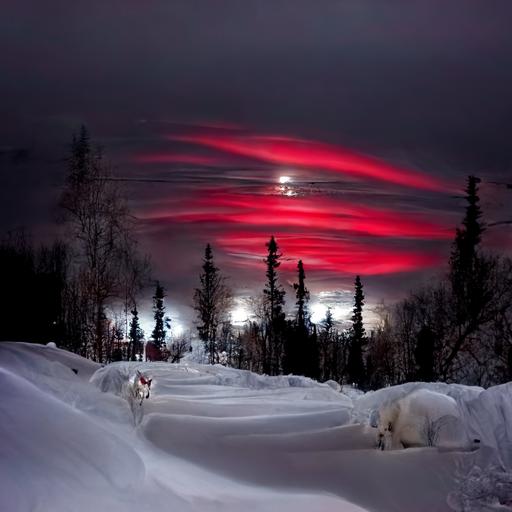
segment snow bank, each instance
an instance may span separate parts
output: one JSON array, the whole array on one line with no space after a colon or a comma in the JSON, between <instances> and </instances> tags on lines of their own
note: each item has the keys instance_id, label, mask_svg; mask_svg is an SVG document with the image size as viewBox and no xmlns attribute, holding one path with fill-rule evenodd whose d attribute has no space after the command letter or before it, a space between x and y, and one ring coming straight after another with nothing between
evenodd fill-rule
<instances>
[{"instance_id":1,"label":"snow bank","mask_svg":"<svg viewBox=\"0 0 512 512\"><path fill-rule=\"evenodd\" d=\"M353 389L294 376L266 377L217 365L150 363L114 363L103 368L57 348L0 342L0 382L6 392L0 404L0 417L5 418L0 430L0 510L109 510L116 512L176 510L182 512L294 511L336 511L423 512L459 510L506 510L510 490L512 454L512 410L510 385L485 390L452 385L412 383L365 394ZM421 448L384 452L375 449L376 431L369 420L380 408L417 390L429 390L453 399L468 435L482 440L480 450ZM135 407L126 400L125 387L138 368L153 379L151 397ZM477 496L469 491L475 488L482 490Z\"/></svg>"},{"instance_id":2,"label":"snow bank","mask_svg":"<svg viewBox=\"0 0 512 512\"><path fill-rule=\"evenodd\" d=\"M364 512L363 508L353 505L342 497L305 489L284 490L273 486L260 486L234 478L222 476L222 469L206 469L199 458L196 464L160 449L144 435L144 429L134 427L131 408L122 396L123 384L136 365L117 364L105 368L54 348L26 344L0 343L0 384L5 392L0 405L0 439L0 510L31 511L35 510L72 511L108 510L116 512L177 510L181 512L218 512L260 511L309 512L318 508L325 511ZM176 400L163 391L173 386L163 378L168 374L170 380L183 383L189 377L191 390L195 388L194 377L212 378L207 372L154 363L144 370L151 373L156 365L162 387L155 403L147 402L158 410L158 400L164 411L170 408L165 399ZM227 390L226 386L206 386L197 384L199 402L208 403L201 395L210 390L219 398L218 387ZM161 430L158 435L165 438L166 432Z\"/></svg>"}]
</instances>

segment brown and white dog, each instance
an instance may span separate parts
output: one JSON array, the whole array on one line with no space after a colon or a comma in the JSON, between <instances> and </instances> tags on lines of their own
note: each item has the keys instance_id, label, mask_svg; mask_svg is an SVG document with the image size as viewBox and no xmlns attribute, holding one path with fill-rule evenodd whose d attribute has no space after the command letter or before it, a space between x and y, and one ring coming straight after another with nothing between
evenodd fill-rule
<instances>
[{"instance_id":1,"label":"brown and white dog","mask_svg":"<svg viewBox=\"0 0 512 512\"><path fill-rule=\"evenodd\" d=\"M136 375L134 381L132 385L132 394L135 399L140 401L140 405L142 405L143 400L149 398L152 379L148 377L138 370L137 369Z\"/></svg>"}]
</instances>

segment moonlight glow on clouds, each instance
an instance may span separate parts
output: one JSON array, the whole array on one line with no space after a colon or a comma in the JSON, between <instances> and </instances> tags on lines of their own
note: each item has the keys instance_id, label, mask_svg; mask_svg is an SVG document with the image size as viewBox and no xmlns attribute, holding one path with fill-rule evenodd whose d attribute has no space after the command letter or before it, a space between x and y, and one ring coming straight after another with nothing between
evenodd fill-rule
<instances>
[{"instance_id":1,"label":"moonlight glow on clouds","mask_svg":"<svg viewBox=\"0 0 512 512\"><path fill-rule=\"evenodd\" d=\"M421 194L440 194L446 184L428 174L402 168L328 144L283 136L251 135L241 128L229 130L190 126L189 132L166 135L170 149L136 156L136 163L152 164L170 178L184 178L182 191L140 211L139 215L146 223L163 228L190 226L187 232L196 233L223 253L235 267L260 268L270 234L276 236L284 256L282 268L285 272L294 272L297 260L302 259L310 276L318 272L335 276L364 275L383 275L427 269L441 265L444 257L438 244L446 245L453 235L453 226L442 212L417 210L413 207L371 204L355 192L351 193L351 179L377 191L383 184L396 190L407 204L407 188L419 189ZM344 178L341 182L346 189L341 195L332 195L328 188L311 195L311 189L301 183L321 181L334 172ZM190 162L189 177L194 178L201 170L206 182L192 188L185 186L184 169L172 166ZM232 159L261 160L264 167L253 170L250 165L237 168ZM236 169L239 179L226 181ZM246 185L241 176L246 180L253 180L252 184Z\"/></svg>"},{"instance_id":2,"label":"moonlight glow on clouds","mask_svg":"<svg viewBox=\"0 0 512 512\"><path fill-rule=\"evenodd\" d=\"M319 142L280 136L269 136L253 135L249 136L227 135L192 135L170 136L170 139L200 145L233 154L256 159L275 164L294 165L312 169L321 169L360 178L377 180L414 188L439 191L446 189L446 184L430 176L414 171L399 168L370 157L361 155L343 148Z\"/></svg>"}]
</instances>

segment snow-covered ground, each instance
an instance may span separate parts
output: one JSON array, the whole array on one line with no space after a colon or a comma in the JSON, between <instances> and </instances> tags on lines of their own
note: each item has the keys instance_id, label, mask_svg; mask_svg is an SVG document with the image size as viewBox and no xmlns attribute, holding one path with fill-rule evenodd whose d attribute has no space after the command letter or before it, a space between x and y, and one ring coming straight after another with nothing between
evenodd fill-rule
<instances>
[{"instance_id":1,"label":"snow-covered ground","mask_svg":"<svg viewBox=\"0 0 512 512\"><path fill-rule=\"evenodd\" d=\"M57 348L17 343L0 343L0 497L0 511L162 511L191 512L288 511L298 512L391 511L512 510L512 383L486 390L457 385L412 383L365 394L295 376L267 377L223 367L194 364L173 365L166 363L117 363L103 367ZM480 440L480 446L442 446L389 451L376 450L376 429L371 426L379 408L420 388L451 396L457 403L466 438ZM140 406L128 398L127 383L138 368L153 378L151 397Z\"/></svg>"}]
</instances>

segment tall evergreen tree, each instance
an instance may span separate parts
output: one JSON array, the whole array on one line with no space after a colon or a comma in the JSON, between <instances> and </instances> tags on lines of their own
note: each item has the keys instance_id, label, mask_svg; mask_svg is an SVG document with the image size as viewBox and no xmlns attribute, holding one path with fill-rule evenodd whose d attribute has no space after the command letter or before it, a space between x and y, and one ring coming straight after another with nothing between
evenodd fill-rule
<instances>
[{"instance_id":1,"label":"tall evergreen tree","mask_svg":"<svg viewBox=\"0 0 512 512\"><path fill-rule=\"evenodd\" d=\"M142 344L144 333L140 326L137 308L134 308L131 312L132 317L130 322L129 333L130 346L129 349L129 360L134 361L137 359L137 355L142 355Z\"/></svg>"},{"instance_id":2,"label":"tall evergreen tree","mask_svg":"<svg viewBox=\"0 0 512 512\"><path fill-rule=\"evenodd\" d=\"M156 287L155 294L153 297L153 307L155 323L155 326L152 333L152 341L156 348L160 351L164 349L167 331L170 327L170 318L165 315L165 304L164 306L165 291L158 281Z\"/></svg>"},{"instance_id":3,"label":"tall evergreen tree","mask_svg":"<svg viewBox=\"0 0 512 512\"><path fill-rule=\"evenodd\" d=\"M359 274L355 280L355 287L354 304L352 320L352 326L350 334L350 340L347 367L347 372L349 380L359 386L365 385L365 372L363 354L363 348L366 342L366 337L362 315L364 303L364 296L363 287Z\"/></svg>"},{"instance_id":4,"label":"tall evergreen tree","mask_svg":"<svg viewBox=\"0 0 512 512\"><path fill-rule=\"evenodd\" d=\"M293 285L296 292L296 300L297 310L295 322L290 322L284 334L283 372L287 373L291 373L313 377L317 377L318 363L318 357L316 343L316 336L311 335L309 327L308 303L310 295L305 283L306 277L303 264L299 259L297 268L298 274L298 282Z\"/></svg>"},{"instance_id":5,"label":"tall evergreen tree","mask_svg":"<svg viewBox=\"0 0 512 512\"><path fill-rule=\"evenodd\" d=\"M482 213L479 203L478 188L479 178L469 175L466 190L466 198L467 204L466 211L461 228L457 228L450 261L450 279L456 310L457 320L460 325L466 322L476 313L475 309L478 309L479 287L479 267L478 248L485 228L481 220Z\"/></svg>"},{"instance_id":6,"label":"tall evergreen tree","mask_svg":"<svg viewBox=\"0 0 512 512\"><path fill-rule=\"evenodd\" d=\"M297 312L296 319L298 328L304 330L306 329L307 309L307 304L309 300L310 295L305 285L305 273L302 260L299 260L297 270L298 268L298 283L294 283L294 288L296 292L296 296L297 300L296 304L297 306Z\"/></svg>"},{"instance_id":7,"label":"tall evergreen tree","mask_svg":"<svg viewBox=\"0 0 512 512\"><path fill-rule=\"evenodd\" d=\"M489 313L489 305L494 300L496 284L492 275L496 264L492 258L488 258L480 252L480 242L485 229L484 224L481 220L482 213L479 203L478 188L479 178L469 175L466 190L466 198L467 204L462 226L456 230L456 234L451 253L449 278L451 286L451 304L453 308L455 331L452 342L441 365L440 373L443 378L448 378L454 362L460 352L465 346L470 338L479 328Z\"/></svg>"},{"instance_id":8,"label":"tall evergreen tree","mask_svg":"<svg viewBox=\"0 0 512 512\"><path fill-rule=\"evenodd\" d=\"M279 251L279 247L273 235L266 245L268 252L267 256L264 260L266 267L266 272L267 282L263 291L264 297L266 320L266 337L264 346L263 361L263 368L265 373L274 374L280 373L282 365L283 347L283 334L285 327L285 315L283 310L285 291L279 283L277 270L280 265L280 259L282 255Z\"/></svg>"},{"instance_id":9,"label":"tall evergreen tree","mask_svg":"<svg viewBox=\"0 0 512 512\"><path fill-rule=\"evenodd\" d=\"M202 268L202 272L200 275L200 287L194 290L194 309L196 310L199 322L197 327L199 336L204 343L205 351L208 355L208 361L210 365L218 362L218 344L219 326L227 321L227 316L231 301L231 293L225 283L225 279L221 274L219 269L214 265L213 253L210 244L206 245Z\"/></svg>"},{"instance_id":10,"label":"tall evergreen tree","mask_svg":"<svg viewBox=\"0 0 512 512\"><path fill-rule=\"evenodd\" d=\"M325 318L320 322L318 336L319 368L319 378L324 381L332 378L333 362L334 334L333 330L334 326L334 321L331 308L329 306L327 309Z\"/></svg>"}]
</instances>

